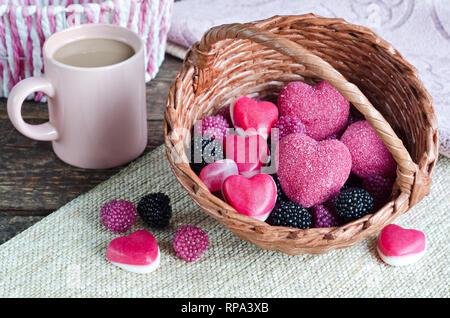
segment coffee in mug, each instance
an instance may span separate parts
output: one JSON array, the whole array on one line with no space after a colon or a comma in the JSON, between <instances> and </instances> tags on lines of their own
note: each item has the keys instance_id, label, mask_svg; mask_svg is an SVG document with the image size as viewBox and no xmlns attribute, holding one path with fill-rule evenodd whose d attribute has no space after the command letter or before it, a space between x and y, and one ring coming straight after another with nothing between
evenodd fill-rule
<instances>
[{"instance_id":1,"label":"coffee in mug","mask_svg":"<svg viewBox=\"0 0 450 318\"><path fill-rule=\"evenodd\" d=\"M87 39L71 42L58 49L54 55L54 59L59 62L68 65L78 67L99 67L111 65L119 63L133 56L135 52L132 47L120 41L109 39L104 39L101 38L97 39Z\"/></svg>"}]
</instances>

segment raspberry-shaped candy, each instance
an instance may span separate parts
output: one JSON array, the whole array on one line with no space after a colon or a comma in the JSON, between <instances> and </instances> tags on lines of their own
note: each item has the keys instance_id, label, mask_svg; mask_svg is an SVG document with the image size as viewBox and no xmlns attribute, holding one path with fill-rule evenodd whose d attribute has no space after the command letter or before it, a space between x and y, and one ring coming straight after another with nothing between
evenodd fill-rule
<instances>
[{"instance_id":1,"label":"raspberry-shaped candy","mask_svg":"<svg viewBox=\"0 0 450 318\"><path fill-rule=\"evenodd\" d=\"M100 219L103 224L110 230L115 233L122 233L127 231L132 226L136 219L137 213L134 204L125 200L113 200L103 206L100 211Z\"/></svg>"},{"instance_id":2,"label":"raspberry-shaped candy","mask_svg":"<svg viewBox=\"0 0 450 318\"><path fill-rule=\"evenodd\" d=\"M275 124L274 127L279 129L279 138L281 139L290 134L304 134L306 133L306 129L304 125L298 118L294 116L287 115L285 116L281 116Z\"/></svg>"},{"instance_id":3,"label":"raspberry-shaped candy","mask_svg":"<svg viewBox=\"0 0 450 318\"><path fill-rule=\"evenodd\" d=\"M312 216L312 224L314 228L320 228L335 227L339 225L339 221L338 217L332 210L328 208L323 205L317 205L310 209L310 211Z\"/></svg>"},{"instance_id":4,"label":"raspberry-shaped candy","mask_svg":"<svg viewBox=\"0 0 450 318\"><path fill-rule=\"evenodd\" d=\"M174 237L173 243L173 247L178 257L190 262L197 260L206 251L209 246L209 239L207 234L201 229L194 226L188 225L179 227Z\"/></svg>"},{"instance_id":5,"label":"raspberry-shaped candy","mask_svg":"<svg viewBox=\"0 0 450 318\"><path fill-rule=\"evenodd\" d=\"M201 122L201 128L202 126L201 133L204 135L212 137L220 142L226 137L229 125L226 119L221 115L214 116L208 116L204 118Z\"/></svg>"},{"instance_id":6,"label":"raspberry-shaped candy","mask_svg":"<svg viewBox=\"0 0 450 318\"><path fill-rule=\"evenodd\" d=\"M386 178L382 176L377 175L373 176L367 178L363 180L362 184L362 188L366 190L374 199L374 206L377 211L380 208L386 203L387 203L390 198L392 191L392 187L394 182L393 178Z\"/></svg>"}]
</instances>

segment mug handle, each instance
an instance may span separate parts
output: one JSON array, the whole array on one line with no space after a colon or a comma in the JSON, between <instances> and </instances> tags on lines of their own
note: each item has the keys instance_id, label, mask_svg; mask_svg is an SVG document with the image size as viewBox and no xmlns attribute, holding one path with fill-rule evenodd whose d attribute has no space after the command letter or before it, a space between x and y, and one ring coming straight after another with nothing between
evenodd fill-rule
<instances>
[{"instance_id":1,"label":"mug handle","mask_svg":"<svg viewBox=\"0 0 450 318\"><path fill-rule=\"evenodd\" d=\"M31 77L20 81L11 91L7 103L7 109L9 118L16 129L24 135L32 139L43 141L53 141L58 139L58 133L55 127L49 122L37 125L31 125L25 122L21 114L22 105L29 94L39 91L44 93L50 97L54 97L55 93L53 85L44 77Z\"/></svg>"}]
</instances>

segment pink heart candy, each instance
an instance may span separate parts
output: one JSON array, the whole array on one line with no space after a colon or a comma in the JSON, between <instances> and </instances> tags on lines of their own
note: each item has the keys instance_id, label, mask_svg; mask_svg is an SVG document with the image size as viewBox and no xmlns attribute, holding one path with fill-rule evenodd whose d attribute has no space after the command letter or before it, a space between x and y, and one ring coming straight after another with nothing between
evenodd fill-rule
<instances>
[{"instance_id":1,"label":"pink heart candy","mask_svg":"<svg viewBox=\"0 0 450 318\"><path fill-rule=\"evenodd\" d=\"M240 174L249 177L259 173L261 166L269 161L269 151L267 143L265 139L259 135L253 135L248 137L244 137L237 135L228 135L225 140L224 147L225 157L234 161L237 165Z\"/></svg>"},{"instance_id":2,"label":"pink heart candy","mask_svg":"<svg viewBox=\"0 0 450 318\"><path fill-rule=\"evenodd\" d=\"M277 175L281 186L286 195L294 202L308 208L326 201L339 191L349 176L351 168L351 156L349 151L345 145L337 140L327 140L319 142L303 134L291 134L282 139L278 144L276 151L277 165Z\"/></svg>"},{"instance_id":3,"label":"pink heart candy","mask_svg":"<svg viewBox=\"0 0 450 318\"><path fill-rule=\"evenodd\" d=\"M258 101L248 97L244 96L237 99L232 108L232 117L235 128L240 135L250 135L258 133L266 139L270 133L271 129L276 122L279 114L277 106L271 102L263 101Z\"/></svg>"},{"instance_id":4,"label":"pink heart candy","mask_svg":"<svg viewBox=\"0 0 450 318\"><path fill-rule=\"evenodd\" d=\"M258 174L250 178L238 175L234 175L229 177L224 181L222 189L223 194L227 202L235 208L240 213L262 221L266 220L275 205L277 197L277 190L276 185L272 177L266 174Z\"/></svg>"},{"instance_id":5,"label":"pink heart candy","mask_svg":"<svg viewBox=\"0 0 450 318\"><path fill-rule=\"evenodd\" d=\"M419 260L424 255L426 248L426 239L424 233L420 231L412 229L405 229L395 224L391 224L382 229L377 241L377 250L383 261L390 265L397 266L401 266L411 264Z\"/></svg>"},{"instance_id":6,"label":"pink heart candy","mask_svg":"<svg viewBox=\"0 0 450 318\"><path fill-rule=\"evenodd\" d=\"M327 81L323 81L313 86L300 82L291 82L283 88L278 97L278 107L282 116L288 115L297 117L305 126L307 135L317 140L322 140L333 134L338 134L346 126L348 119L350 106L348 101L335 89Z\"/></svg>"},{"instance_id":7,"label":"pink heart candy","mask_svg":"<svg viewBox=\"0 0 450 318\"><path fill-rule=\"evenodd\" d=\"M199 177L209 190L212 192L221 190L223 182L227 178L232 175L238 175L239 173L237 165L233 160L229 159L224 159L212 163L203 168L199 176Z\"/></svg>"},{"instance_id":8,"label":"pink heart candy","mask_svg":"<svg viewBox=\"0 0 450 318\"><path fill-rule=\"evenodd\" d=\"M107 248L106 257L110 262L126 270L139 273L147 273L155 269L159 265L160 257L159 248L155 238L152 234L144 230L140 230L129 235L116 238L111 241Z\"/></svg>"}]
</instances>

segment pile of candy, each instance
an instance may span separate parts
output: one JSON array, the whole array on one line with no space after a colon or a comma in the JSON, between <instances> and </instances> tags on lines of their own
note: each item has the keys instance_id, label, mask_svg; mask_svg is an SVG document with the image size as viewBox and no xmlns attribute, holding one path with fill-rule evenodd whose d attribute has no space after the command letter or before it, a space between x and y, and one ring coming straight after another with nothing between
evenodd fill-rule
<instances>
[{"instance_id":1,"label":"pile of candy","mask_svg":"<svg viewBox=\"0 0 450 318\"><path fill-rule=\"evenodd\" d=\"M323 81L313 86L300 82L291 82L278 94L278 107L273 103L243 96L230 106L225 106L214 116L209 116L194 125L194 135L190 149L191 167L211 192L224 199L240 213L276 226L284 226L302 229L339 226L375 212L388 202L391 196L396 170L396 162L374 130L361 116L350 115L350 103L328 83ZM130 229L139 215L147 226L157 229L168 227L172 214L169 196L162 193L151 193L140 200L137 206L125 200L113 200L103 206L100 212L100 221L113 233L123 233ZM106 257L110 262L126 270L138 273L148 273L156 269L160 262L160 251L155 237L147 231L139 230L128 235L116 238L107 246ZM424 255L426 248L425 235L420 231L404 229L395 225L389 225L382 230L377 242L377 250L382 260L388 264L398 266L410 264L417 261ZM179 226L174 236L173 247L177 256L189 262L199 259L209 246L209 237L202 229L189 225Z\"/></svg>"},{"instance_id":2,"label":"pile of candy","mask_svg":"<svg viewBox=\"0 0 450 318\"><path fill-rule=\"evenodd\" d=\"M190 149L191 166L209 190L224 199L240 213L276 226L285 226L303 229L314 227L335 227L358 219L377 210L389 201L396 172L396 162L373 128L360 116L350 114L350 103L327 82L323 81L313 86L300 82L292 82L283 88L278 97L277 104L244 96L239 98L231 105L223 107L216 116L209 116L196 123Z\"/></svg>"},{"instance_id":3,"label":"pile of candy","mask_svg":"<svg viewBox=\"0 0 450 318\"><path fill-rule=\"evenodd\" d=\"M100 219L104 226L114 233L123 233L129 230L135 222L138 214L141 217L145 224L152 228L161 229L168 226L172 215L172 210L169 197L163 193L159 192L149 194L140 199L136 209L134 203L124 200L113 200L103 206L100 211ZM112 263L125 270L137 273L148 273L153 271L159 266L160 260L160 251L156 239L150 232L143 230L138 230L127 236L118 237L112 240L107 248L106 255L107 259ZM207 234L199 228L189 225L179 227L173 239L173 247L178 257L190 262L197 260L206 251L209 246L209 239Z\"/></svg>"}]
</instances>

